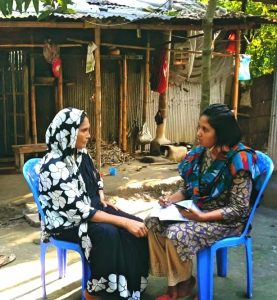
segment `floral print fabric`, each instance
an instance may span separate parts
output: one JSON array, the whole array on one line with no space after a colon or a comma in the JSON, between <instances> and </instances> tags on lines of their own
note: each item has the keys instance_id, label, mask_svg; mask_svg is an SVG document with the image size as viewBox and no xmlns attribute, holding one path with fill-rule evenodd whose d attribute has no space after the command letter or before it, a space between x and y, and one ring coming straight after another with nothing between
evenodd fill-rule
<instances>
[{"instance_id":1,"label":"floral print fabric","mask_svg":"<svg viewBox=\"0 0 277 300\"><path fill-rule=\"evenodd\" d=\"M178 254L183 261L192 259L197 252L202 248L209 246L218 240L228 236L240 234L241 231L249 214L249 204L252 187L252 181L250 173L242 170L233 178L231 187L225 191L217 198L204 203L201 209L204 211L211 211L216 209L220 209L224 220L215 222L199 222L191 220L189 221L176 223L168 222L162 222L155 218L150 218L146 220L147 227L153 231L156 234L166 237L172 241L176 248ZM204 173L208 171L212 161L207 152L205 152L199 172ZM186 183L184 183L183 193L185 193Z\"/></svg>"},{"instance_id":2,"label":"floral print fabric","mask_svg":"<svg viewBox=\"0 0 277 300\"><path fill-rule=\"evenodd\" d=\"M80 125L86 115L84 111L73 108L65 108L56 115L46 132L46 141L48 148L48 152L41 161L39 184L40 194L39 198L45 215L45 222L44 226L47 233L61 239L80 243L86 258L90 262L92 278L87 282L87 289L91 294L106 292L110 293L116 292L125 299L140 299L140 293L148 275L148 263L147 240L128 235L124 230L110 224L89 222L98 209L104 209L100 201L99 190L103 188L103 183L86 149L78 150L75 147ZM93 189L87 187L86 168L91 168L89 175L96 177L89 182L94 185ZM125 261L124 252L130 251L135 247L131 261ZM133 267L132 273L125 265ZM116 214L113 210L107 213ZM125 217L133 217L126 214ZM140 267L136 266L141 263Z\"/></svg>"},{"instance_id":3,"label":"floral print fabric","mask_svg":"<svg viewBox=\"0 0 277 300\"><path fill-rule=\"evenodd\" d=\"M86 221L92 214L90 205L90 201L85 189L84 182L78 168L81 162L83 153L87 153L86 149L77 152L75 146L79 128L82 119L86 115L83 111L72 108L73 109L66 108L59 112L48 127L46 134L46 141L49 151L43 158L41 163L39 183L40 195L39 199L45 214L46 220L45 228L48 232L57 233L73 227L80 226L80 230L79 234L85 240L90 239L86 234ZM76 153L76 160L73 158Z\"/></svg>"}]
</instances>

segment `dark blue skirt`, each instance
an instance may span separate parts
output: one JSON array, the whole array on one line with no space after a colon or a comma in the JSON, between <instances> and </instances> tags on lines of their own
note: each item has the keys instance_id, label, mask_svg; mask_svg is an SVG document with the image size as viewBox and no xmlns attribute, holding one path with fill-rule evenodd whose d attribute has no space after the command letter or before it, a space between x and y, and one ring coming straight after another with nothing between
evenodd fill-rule
<instances>
[{"instance_id":1,"label":"dark blue skirt","mask_svg":"<svg viewBox=\"0 0 277 300\"><path fill-rule=\"evenodd\" d=\"M92 244L91 252L89 257L89 261L91 272L91 278L88 282L88 291L93 295L97 295L102 296L105 300L105 293L117 295L119 299L140 299L140 294L146 287L149 268L148 261L148 245L147 238L138 238L131 234L126 230L111 224L104 223L88 222L88 231ZM79 242L78 232L78 228L67 230L60 234L58 238L68 241ZM134 216L108 206L102 210L107 213L132 219L143 222L140 218Z\"/></svg>"}]
</instances>

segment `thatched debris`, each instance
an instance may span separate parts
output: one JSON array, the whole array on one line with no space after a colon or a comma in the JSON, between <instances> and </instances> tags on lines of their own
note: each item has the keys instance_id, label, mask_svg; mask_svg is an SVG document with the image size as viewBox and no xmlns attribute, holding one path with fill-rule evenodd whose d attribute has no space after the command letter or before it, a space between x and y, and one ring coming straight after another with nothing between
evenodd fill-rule
<instances>
[{"instance_id":1,"label":"thatched debris","mask_svg":"<svg viewBox=\"0 0 277 300\"><path fill-rule=\"evenodd\" d=\"M135 159L133 156L126 152L124 153L118 146L115 142L111 144L108 144L102 141L101 146L101 167L105 166L106 165L117 165L125 163L131 161ZM96 153L95 142L88 147L88 148L91 155L94 159L96 157Z\"/></svg>"}]
</instances>

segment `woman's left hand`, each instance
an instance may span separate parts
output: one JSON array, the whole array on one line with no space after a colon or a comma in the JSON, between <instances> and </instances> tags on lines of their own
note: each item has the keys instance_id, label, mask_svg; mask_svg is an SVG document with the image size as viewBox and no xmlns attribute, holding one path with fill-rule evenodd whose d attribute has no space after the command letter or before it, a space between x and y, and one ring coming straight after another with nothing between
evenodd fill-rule
<instances>
[{"instance_id":1,"label":"woman's left hand","mask_svg":"<svg viewBox=\"0 0 277 300\"><path fill-rule=\"evenodd\" d=\"M99 191L100 199L100 200L103 206L105 207L110 206L116 210L120 210L119 209L116 205L112 204L106 200L106 198L104 194L103 190L101 190Z\"/></svg>"},{"instance_id":2,"label":"woman's left hand","mask_svg":"<svg viewBox=\"0 0 277 300\"><path fill-rule=\"evenodd\" d=\"M192 220L202 222L204 221L204 217L205 213L197 210L189 209L185 209L177 207L181 215L190 220Z\"/></svg>"},{"instance_id":3,"label":"woman's left hand","mask_svg":"<svg viewBox=\"0 0 277 300\"><path fill-rule=\"evenodd\" d=\"M102 203L104 207L110 206L116 210L120 210L119 209L116 205L112 204L109 202L105 200L101 200L101 204Z\"/></svg>"}]
</instances>

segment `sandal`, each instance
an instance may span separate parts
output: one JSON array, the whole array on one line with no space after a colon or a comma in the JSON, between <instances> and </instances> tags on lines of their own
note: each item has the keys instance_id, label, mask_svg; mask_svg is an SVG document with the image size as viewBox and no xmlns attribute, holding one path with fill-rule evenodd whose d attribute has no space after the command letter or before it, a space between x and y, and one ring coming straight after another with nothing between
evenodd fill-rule
<instances>
[{"instance_id":1,"label":"sandal","mask_svg":"<svg viewBox=\"0 0 277 300\"><path fill-rule=\"evenodd\" d=\"M172 300L171 296L167 294L165 294L160 296L156 298L154 299L156 300Z\"/></svg>"},{"instance_id":2,"label":"sandal","mask_svg":"<svg viewBox=\"0 0 277 300\"><path fill-rule=\"evenodd\" d=\"M15 254L12 254L8 255L0 255L0 267L2 267L11 262L14 261L16 257Z\"/></svg>"}]
</instances>

